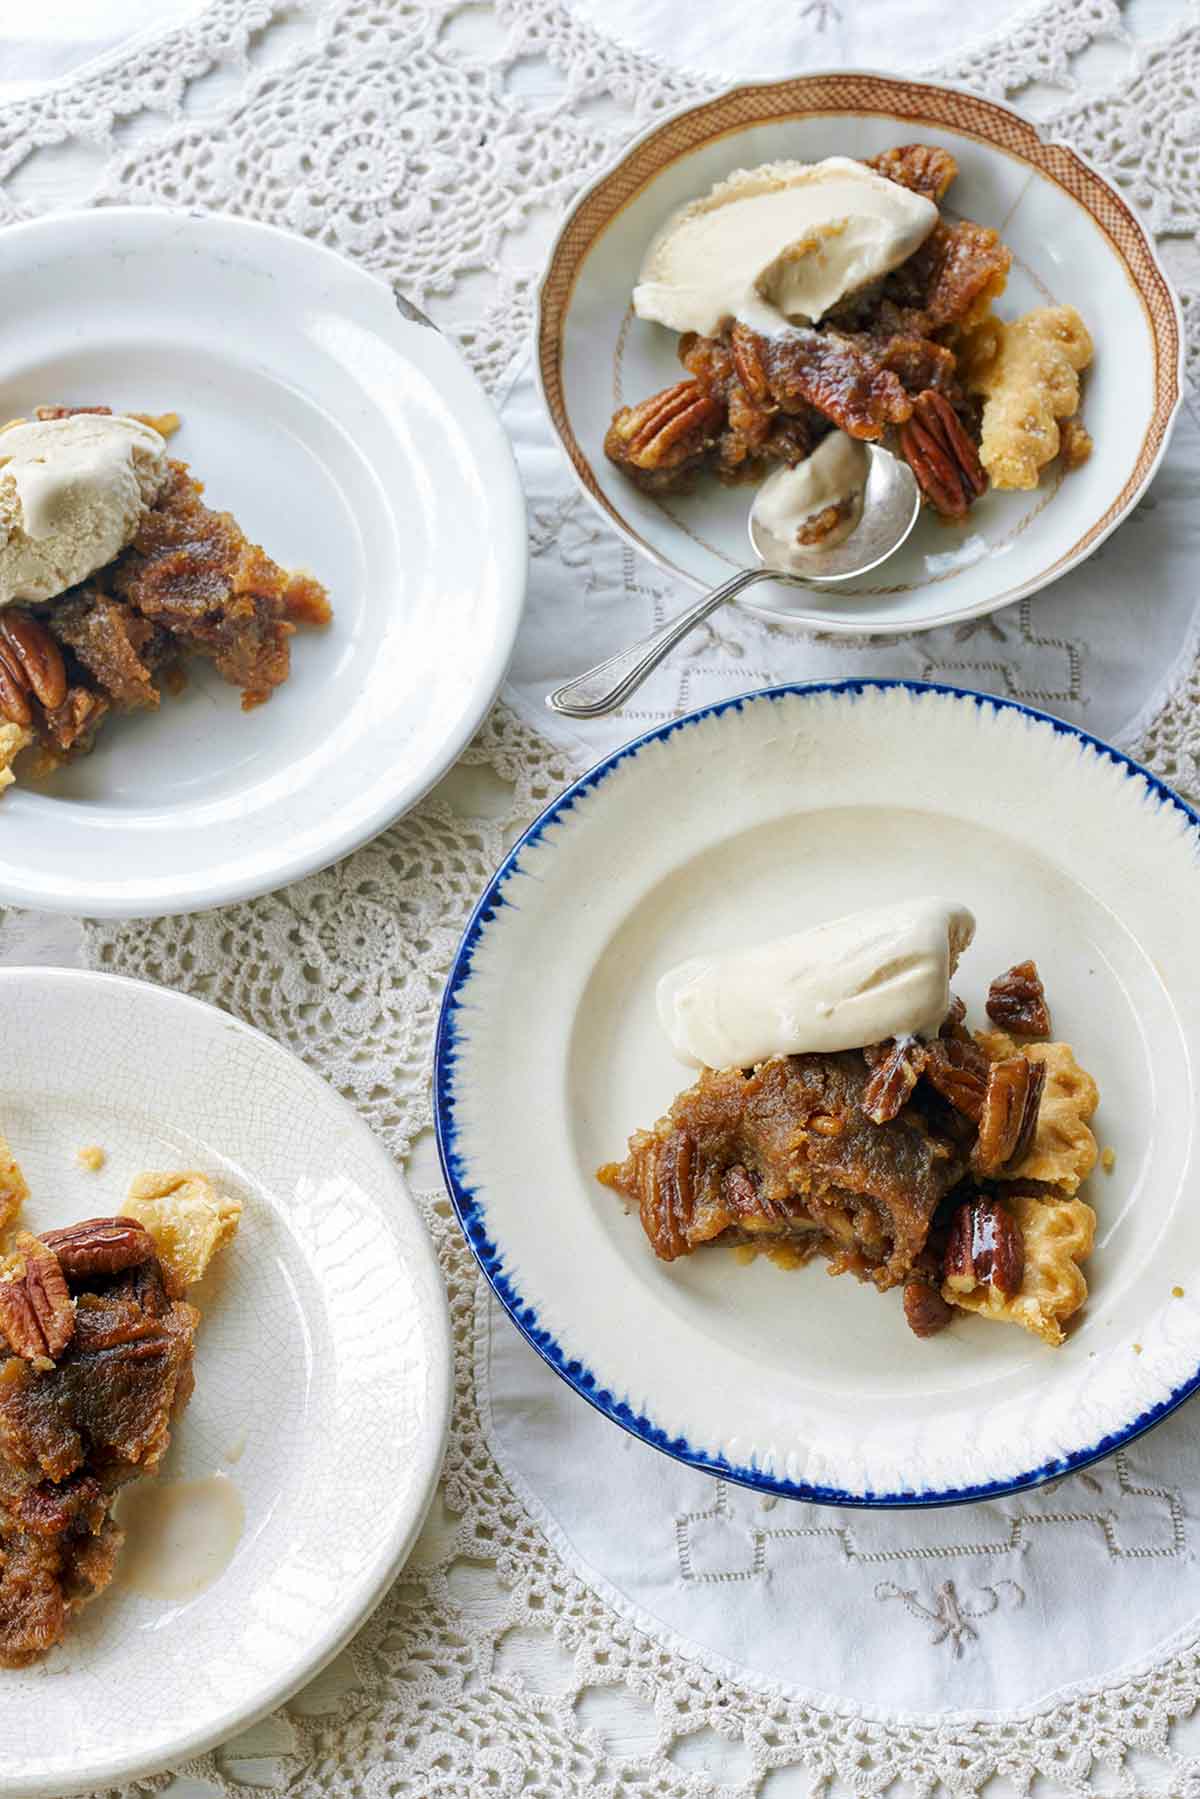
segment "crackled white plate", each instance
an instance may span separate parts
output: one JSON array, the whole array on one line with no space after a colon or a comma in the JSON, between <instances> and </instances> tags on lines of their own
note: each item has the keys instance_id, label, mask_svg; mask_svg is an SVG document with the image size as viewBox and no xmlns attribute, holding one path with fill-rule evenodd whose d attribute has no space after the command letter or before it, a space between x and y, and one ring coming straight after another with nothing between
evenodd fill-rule
<instances>
[{"instance_id":1,"label":"crackled white plate","mask_svg":"<svg viewBox=\"0 0 1200 1799\"><path fill-rule=\"evenodd\" d=\"M441 1275L416 1207L383 1147L343 1100L283 1048L219 1010L165 990L111 976L38 968L0 969L5 1058L0 1081L0 1121L33 1190L25 1218L34 1231L120 1210L131 1177L143 1168L200 1168L243 1199L241 1230L191 1295L204 1313L196 1341L196 1387L158 1478L166 1482L224 1474L239 1492L246 1520L233 1558L213 1585L188 1601L154 1601L124 1586L120 1559L113 1586L76 1618L64 1642L32 1669L0 1673L0 1789L8 1799L58 1799L63 1793L118 1786L208 1750L287 1698L341 1648L397 1574L420 1527L440 1469L450 1406L451 1348ZM98 1175L76 1165L78 1147L101 1144L108 1160Z\"/></svg>"},{"instance_id":2,"label":"crackled white plate","mask_svg":"<svg viewBox=\"0 0 1200 1799\"><path fill-rule=\"evenodd\" d=\"M1197 1069L1200 1065L1200 965L1187 924L1200 902L1200 817L1117 751L1052 718L988 696L914 683L848 682L771 690L688 715L623 748L580 780L532 826L499 870L468 928L447 989L437 1048L437 1123L445 1176L469 1242L515 1325L578 1394L635 1435L684 1461L776 1494L839 1504L936 1505L1030 1487L1104 1455L1155 1423L1200 1384L1200 1217L1195 1206ZM653 1123L692 1076L672 1055L654 1013L657 976L684 957L799 929L870 904L932 892L959 898L976 913L979 931L954 983L978 1021L990 978L1019 959L1035 957L1047 983L1056 1035L1072 1043L1101 1088L1096 1135L1116 1156L1083 1190L1100 1217L1086 1307L1057 1352L1024 1332L966 1316L926 1343L907 1331L899 1296L826 1275L821 1264L790 1272L719 1249L664 1265L594 1169L622 1155L630 1132Z\"/></svg>"},{"instance_id":3,"label":"crackled white plate","mask_svg":"<svg viewBox=\"0 0 1200 1799\"><path fill-rule=\"evenodd\" d=\"M1146 230L1117 188L1070 146L1045 140L1033 122L999 101L932 83L856 70L819 72L740 86L656 121L583 191L560 227L540 289L536 365L548 414L584 493L636 550L697 588L716 586L747 563L746 529L752 490L701 478L690 495L657 499L640 492L602 453L613 409L644 398L681 378L675 332L633 316L631 294L646 246L672 210L738 169L778 160L814 161L836 154L865 159L898 144L920 141L947 148L960 165L943 210L997 229L1014 255L1008 283L994 310L1007 319L1049 302L1075 304L1092 331L1096 357L1084 380L1082 414L1096 445L1089 463L1066 478L1055 462L1032 493L987 493L958 527L926 513L905 545L884 567L856 584L807 591L764 582L738 602L775 622L832 632L876 634L923 629L987 613L1037 590L1088 556L1136 505L1165 450L1182 395L1182 328L1178 305Z\"/></svg>"},{"instance_id":4,"label":"crackled white plate","mask_svg":"<svg viewBox=\"0 0 1200 1799\"><path fill-rule=\"evenodd\" d=\"M43 217L0 234L0 420L52 401L181 414L183 426L168 450L192 466L214 508L229 510L280 564L312 570L329 588L333 625L292 638L292 676L264 707L242 714L237 691L193 659L185 692L159 709L106 721L95 751L40 785L24 779L0 803L0 902L106 917L148 916L211 907L282 886L347 854L409 809L452 764L489 708L504 674L523 607L526 552L524 505L508 441L484 392L447 338L403 313L390 287L311 241L242 219L145 209L105 209Z\"/></svg>"}]
</instances>

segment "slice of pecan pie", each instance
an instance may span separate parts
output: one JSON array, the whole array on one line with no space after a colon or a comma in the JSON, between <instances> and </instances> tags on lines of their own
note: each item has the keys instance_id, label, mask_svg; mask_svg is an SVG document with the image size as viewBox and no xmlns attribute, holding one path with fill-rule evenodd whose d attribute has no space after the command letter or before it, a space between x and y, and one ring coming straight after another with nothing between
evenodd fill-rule
<instances>
[{"instance_id":1,"label":"slice of pecan pie","mask_svg":"<svg viewBox=\"0 0 1200 1799\"><path fill-rule=\"evenodd\" d=\"M202 1176L153 1177L166 1211L148 1214L152 1228L162 1231L162 1252L148 1227L129 1215L92 1219L38 1236L18 1230L0 1267L0 1668L19 1668L39 1659L61 1639L74 1612L109 1585L123 1535L110 1510L120 1488L157 1470L170 1443L171 1427L193 1391L193 1340L201 1314L184 1298L184 1279L197 1278L209 1254L236 1229L238 1203L219 1200ZM203 1243L204 1255L179 1263L178 1245L200 1243L194 1226L217 1211L222 1232ZM0 1142L0 1178L18 1193L17 1166Z\"/></svg>"},{"instance_id":2,"label":"slice of pecan pie","mask_svg":"<svg viewBox=\"0 0 1200 1799\"><path fill-rule=\"evenodd\" d=\"M38 772L44 773L91 748L100 724L112 713L158 708L163 684L172 692L182 685L181 662L192 655L207 658L224 680L241 689L243 710L262 704L289 677L290 639L298 625L326 625L332 616L326 591L311 575L285 571L245 535L233 517L204 505L201 486L183 462L168 459L163 484L126 548L89 578L47 604L23 603L0 607L0 729L8 727L8 742L0 741L0 789L5 785L3 765L31 743L38 749ZM39 420L110 411L107 407L70 408L38 408ZM144 421L172 429L174 419Z\"/></svg>"},{"instance_id":3,"label":"slice of pecan pie","mask_svg":"<svg viewBox=\"0 0 1200 1799\"><path fill-rule=\"evenodd\" d=\"M150 1235L131 1219L95 1219L42 1237L19 1234L0 1292L0 1446L0 1666L18 1667L36 1659L62 1637L70 1614L108 1585L122 1537L108 1510L120 1485L156 1469L170 1440L170 1423L192 1392L192 1341L200 1314L167 1290Z\"/></svg>"},{"instance_id":4,"label":"slice of pecan pie","mask_svg":"<svg viewBox=\"0 0 1200 1799\"><path fill-rule=\"evenodd\" d=\"M635 1206L654 1254L667 1263L711 1245L752 1245L790 1266L822 1254L834 1274L849 1272L883 1290L903 1284L905 1320L924 1338L944 1329L957 1309L1026 1328L1055 1346L1063 1341L1062 1323L1081 1307L1088 1290L1079 1265L1091 1251L1096 1215L1077 1194L1098 1153L1088 1122L1098 1103L1097 1088L1066 1044L1047 1042L1051 1019L1036 966L1026 961L993 982L987 1011L1008 1028L969 1034L963 1005L956 1000L936 1039L910 1037L849 1051L774 1056L752 1069L705 1069L652 1129L634 1132L624 1161L600 1167L597 1178Z\"/></svg>"},{"instance_id":5,"label":"slice of pecan pie","mask_svg":"<svg viewBox=\"0 0 1200 1799\"><path fill-rule=\"evenodd\" d=\"M925 1244L936 1208L967 1170L964 1136L934 1093L917 1095L881 1124L871 1122L862 1105L873 1074L860 1052L774 1057L753 1071L706 1071L652 1130L634 1134L626 1161L601 1168L598 1178L638 1205L644 1230L659 1258L669 1261L710 1243L786 1242L804 1256L820 1251L837 1257L837 1265L885 1288L902 1281Z\"/></svg>"}]
</instances>

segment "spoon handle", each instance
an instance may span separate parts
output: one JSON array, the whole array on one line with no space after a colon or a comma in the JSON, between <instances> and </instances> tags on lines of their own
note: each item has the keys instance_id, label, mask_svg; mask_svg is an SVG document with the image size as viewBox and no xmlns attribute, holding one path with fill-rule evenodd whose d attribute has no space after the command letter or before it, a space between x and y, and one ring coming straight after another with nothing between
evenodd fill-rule
<instances>
[{"instance_id":1,"label":"spoon handle","mask_svg":"<svg viewBox=\"0 0 1200 1799\"><path fill-rule=\"evenodd\" d=\"M724 603L755 582L776 577L770 569L759 567L744 569L704 596L701 600L648 635L548 694L545 703L553 712L576 718L593 718L611 711L629 697L677 644Z\"/></svg>"}]
</instances>

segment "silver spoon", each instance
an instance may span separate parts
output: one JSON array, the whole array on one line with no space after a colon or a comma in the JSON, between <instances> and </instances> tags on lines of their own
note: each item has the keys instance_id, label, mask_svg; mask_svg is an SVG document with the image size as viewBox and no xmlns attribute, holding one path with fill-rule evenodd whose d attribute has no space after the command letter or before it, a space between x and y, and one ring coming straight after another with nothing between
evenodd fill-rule
<instances>
[{"instance_id":1,"label":"silver spoon","mask_svg":"<svg viewBox=\"0 0 1200 1799\"><path fill-rule=\"evenodd\" d=\"M757 533L753 512L749 522L750 543L759 563L745 568L657 630L546 695L546 705L556 713L577 718L599 717L622 704L680 641L720 607L749 586L766 578L805 588L814 583L839 583L867 574L898 550L912 531L921 510L920 491L910 466L877 444L868 447L870 461L860 522L844 541L828 549L805 551L803 575L769 560L779 547Z\"/></svg>"}]
</instances>

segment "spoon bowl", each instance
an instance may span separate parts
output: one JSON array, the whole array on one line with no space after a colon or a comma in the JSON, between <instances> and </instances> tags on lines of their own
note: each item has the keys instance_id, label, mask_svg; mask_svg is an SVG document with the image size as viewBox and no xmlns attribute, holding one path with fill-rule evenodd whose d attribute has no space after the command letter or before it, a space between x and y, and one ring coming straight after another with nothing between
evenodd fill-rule
<instances>
[{"instance_id":1,"label":"spoon bowl","mask_svg":"<svg viewBox=\"0 0 1200 1799\"><path fill-rule=\"evenodd\" d=\"M866 574L890 557L907 539L920 516L921 494L910 464L874 442L867 446L869 465L860 519L848 536L832 547L797 548L786 562L779 559L780 544L761 528L752 505L748 520L749 541L758 561L778 579L800 586L841 583Z\"/></svg>"}]
</instances>

